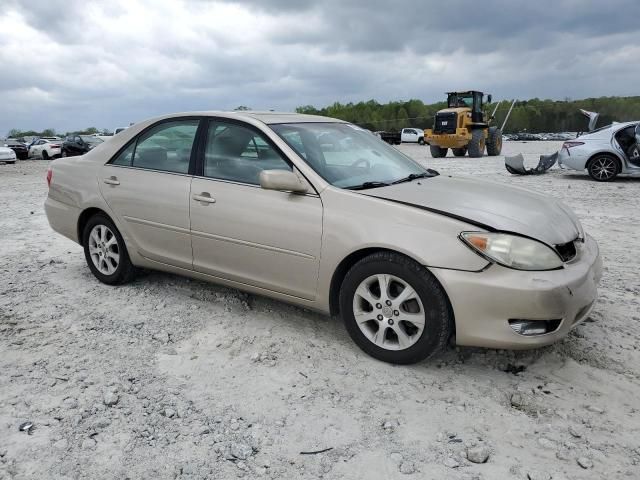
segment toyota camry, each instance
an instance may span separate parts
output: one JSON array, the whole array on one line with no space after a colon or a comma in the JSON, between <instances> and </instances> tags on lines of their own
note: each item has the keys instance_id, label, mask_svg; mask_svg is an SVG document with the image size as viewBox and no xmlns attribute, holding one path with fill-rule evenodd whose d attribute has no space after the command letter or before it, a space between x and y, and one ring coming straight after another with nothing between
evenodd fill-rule
<instances>
[{"instance_id":1,"label":"toyota camry","mask_svg":"<svg viewBox=\"0 0 640 480\"><path fill-rule=\"evenodd\" d=\"M218 283L341 317L356 344L373 357L392 363L412 363L426 358L450 344L500 348L527 348L550 344L562 337L587 317L594 304L602 266L596 241L585 232L573 212L558 200L522 189L466 178L454 178L424 167L361 128L339 120L317 116L268 112L198 112L167 115L138 123L81 156L54 160L47 174L49 189L45 207L51 228L83 246L86 263L97 279L110 286L131 281L139 268L161 270Z\"/></svg>"}]
</instances>

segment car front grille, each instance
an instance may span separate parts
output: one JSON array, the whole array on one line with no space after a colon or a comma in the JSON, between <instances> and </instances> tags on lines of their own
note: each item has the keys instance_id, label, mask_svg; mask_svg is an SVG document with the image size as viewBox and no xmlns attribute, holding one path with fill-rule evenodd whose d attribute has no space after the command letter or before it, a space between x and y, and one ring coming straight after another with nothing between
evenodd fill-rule
<instances>
[{"instance_id":1,"label":"car front grille","mask_svg":"<svg viewBox=\"0 0 640 480\"><path fill-rule=\"evenodd\" d=\"M555 249L556 251L564 262L569 262L576 257L577 251L575 242L582 241L579 239L575 239L575 240L562 244L555 245Z\"/></svg>"},{"instance_id":2,"label":"car front grille","mask_svg":"<svg viewBox=\"0 0 640 480\"><path fill-rule=\"evenodd\" d=\"M454 112L443 112L436 114L435 118L434 133L438 134L443 133L456 133L457 114Z\"/></svg>"}]
</instances>

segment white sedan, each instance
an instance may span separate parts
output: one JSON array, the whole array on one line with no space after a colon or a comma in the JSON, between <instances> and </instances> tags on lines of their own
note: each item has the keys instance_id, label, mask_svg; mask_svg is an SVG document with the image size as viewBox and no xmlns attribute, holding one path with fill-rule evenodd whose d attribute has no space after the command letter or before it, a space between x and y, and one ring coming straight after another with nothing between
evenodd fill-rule
<instances>
[{"instance_id":1,"label":"white sedan","mask_svg":"<svg viewBox=\"0 0 640 480\"><path fill-rule=\"evenodd\" d=\"M17 158L15 153L12 149L8 147L0 146L0 162L8 163L13 164L16 162Z\"/></svg>"},{"instance_id":2,"label":"white sedan","mask_svg":"<svg viewBox=\"0 0 640 480\"><path fill-rule=\"evenodd\" d=\"M41 158L45 160L60 157L61 155L62 140L56 139L49 139L41 138L29 147L29 152L28 156L31 158Z\"/></svg>"},{"instance_id":3,"label":"white sedan","mask_svg":"<svg viewBox=\"0 0 640 480\"><path fill-rule=\"evenodd\" d=\"M565 141L558 154L558 165L564 169L583 171L586 169L590 176L597 181L611 181L618 175L640 175L640 122L636 122L615 123L578 137L574 140Z\"/></svg>"}]
</instances>

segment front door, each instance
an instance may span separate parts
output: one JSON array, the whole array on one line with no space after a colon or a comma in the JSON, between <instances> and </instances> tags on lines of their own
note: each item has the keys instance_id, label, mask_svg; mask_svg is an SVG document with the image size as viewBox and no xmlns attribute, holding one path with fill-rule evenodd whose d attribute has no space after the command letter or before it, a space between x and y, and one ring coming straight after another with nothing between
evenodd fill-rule
<instances>
[{"instance_id":1,"label":"front door","mask_svg":"<svg viewBox=\"0 0 640 480\"><path fill-rule=\"evenodd\" d=\"M141 255L156 262L192 269L192 254L189 227L190 186L192 177L189 173L192 148L199 123L198 119L164 121L147 130L136 138L115 158L101 169L99 181L103 196L122 224L126 226L126 234L130 235Z\"/></svg>"},{"instance_id":2,"label":"front door","mask_svg":"<svg viewBox=\"0 0 640 480\"><path fill-rule=\"evenodd\" d=\"M191 190L191 230L195 270L241 283L307 299L315 299L317 283L322 229L322 206L320 198L314 194L297 194L262 189L259 185L259 175L262 170L277 169L292 169L291 165L266 137L252 126L224 120L210 120L208 128L201 176L194 177Z\"/></svg>"}]
</instances>

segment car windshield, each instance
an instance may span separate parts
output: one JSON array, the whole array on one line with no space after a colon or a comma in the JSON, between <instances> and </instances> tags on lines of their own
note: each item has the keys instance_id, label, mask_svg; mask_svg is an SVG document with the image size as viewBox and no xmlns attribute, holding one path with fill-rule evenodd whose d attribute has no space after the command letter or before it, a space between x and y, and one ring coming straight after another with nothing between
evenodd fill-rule
<instances>
[{"instance_id":1,"label":"car windshield","mask_svg":"<svg viewBox=\"0 0 640 480\"><path fill-rule=\"evenodd\" d=\"M97 137L93 136L81 136L82 140L86 143L91 144L98 144L103 142L103 140Z\"/></svg>"},{"instance_id":2,"label":"car windshield","mask_svg":"<svg viewBox=\"0 0 640 480\"><path fill-rule=\"evenodd\" d=\"M343 188L383 186L413 176L432 176L435 172L429 171L367 131L352 124L340 123L292 123L271 125L272 129L320 175L332 185Z\"/></svg>"}]
</instances>

